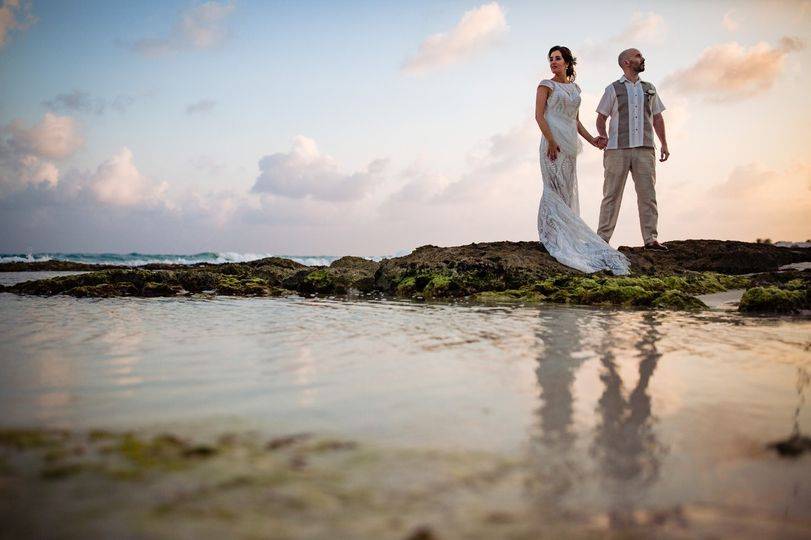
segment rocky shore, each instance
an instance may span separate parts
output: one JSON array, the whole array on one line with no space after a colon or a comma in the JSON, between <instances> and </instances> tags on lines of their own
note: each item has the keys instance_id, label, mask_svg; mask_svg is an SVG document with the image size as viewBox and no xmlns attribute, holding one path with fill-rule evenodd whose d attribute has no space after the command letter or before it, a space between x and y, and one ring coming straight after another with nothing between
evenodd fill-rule
<instances>
[{"instance_id":1,"label":"rocky shore","mask_svg":"<svg viewBox=\"0 0 811 540\"><path fill-rule=\"evenodd\" d=\"M61 261L2 264L0 271L51 270L93 270L87 273L21 283L0 288L2 292L37 295L63 294L78 297L158 297L192 295L277 296L294 294L307 295L387 296L423 300L463 300L481 302L559 303L669 309L702 309L707 307L695 296L736 289L744 289L739 308L742 312L793 313L811 309L811 270L779 270L786 265L811 261L811 248L792 248L753 243L713 240L687 240L668 242L669 252L655 252L637 248L619 248L630 258L633 274L622 278L600 273L586 275L558 263L536 242L492 242L453 247L422 246L408 255L376 262L356 257L342 257L328 266L306 266L287 259L273 257L245 263L178 265L150 265L136 268L95 266Z\"/></svg>"}]
</instances>

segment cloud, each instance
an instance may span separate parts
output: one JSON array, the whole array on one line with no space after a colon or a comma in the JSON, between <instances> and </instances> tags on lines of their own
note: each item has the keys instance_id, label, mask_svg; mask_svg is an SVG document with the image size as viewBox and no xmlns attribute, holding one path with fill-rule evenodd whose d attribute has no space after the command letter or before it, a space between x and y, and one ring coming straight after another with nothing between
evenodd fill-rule
<instances>
[{"instance_id":1,"label":"cloud","mask_svg":"<svg viewBox=\"0 0 811 540\"><path fill-rule=\"evenodd\" d=\"M53 163L45 161L33 155L28 154L21 157L18 162L19 167L16 171L20 178L22 185L43 183L54 187L58 183L59 177L59 170Z\"/></svg>"},{"instance_id":2,"label":"cloud","mask_svg":"<svg viewBox=\"0 0 811 540\"><path fill-rule=\"evenodd\" d=\"M587 39L577 52L583 57L601 61L607 58L615 58L623 50L633 47L638 47L650 44L658 44L663 42L667 33L667 27L662 16L653 12L635 12L632 16L630 22L618 33L603 40L596 40Z\"/></svg>"},{"instance_id":3,"label":"cloud","mask_svg":"<svg viewBox=\"0 0 811 540\"><path fill-rule=\"evenodd\" d=\"M620 33L611 39L616 43L622 43L627 44L626 48L632 47L637 43L658 43L663 41L666 31L664 20L660 15L652 12L647 13L635 12L628 26Z\"/></svg>"},{"instance_id":4,"label":"cloud","mask_svg":"<svg viewBox=\"0 0 811 540\"><path fill-rule=\"evenodd\" d=\"M42 157L56 159L62 159L74 153L84 143L83 139L79 133L77 123L72 117L46 113L41 121L31 128L26 128L18 121L13 122L9 128L13 138L11 144L19 150Z\"/></svg>"},{"instance_id":5,"label":"cloud","mask_svg":"<svg viewBox=\"0 0 811 540\"><path fill-rule=\"evenodd\" d=\"M188 105L185 110L187 114L191 115L192 114L209 113L217 104L214 100L204 99L197 102Z\"/></svg>"},{"instance_id":6,"label":"cloud","mask_svg":"<svg viewBox=\"0 0 811 540\"><path fill-rule=\"evenodd\" d=\"M503 132L492 136L472 150L468 157L468 167L461 174L450 176L413 165L403 173L407 181L381 204L377 223L373 227L375 233L401 239L406 245L399 248L429 243L443 245L510 239L525 240L535 238L536 216L541 193L541 180L538 162L538 128L531 119Z\"/></svg>"},{"instance_id":7,"label":"cloud","mask_svg":"<svg viewBox=\"0 0 811 540\"><path fill-rule=\"evenodd\" d=\"M201 50L216 47L224 41L228 34L225 24L227 18L234 9L234 5L232 1L223 2L209 1L183 11L167 36L158 38L145 38L137 41L130 47L135 51L146 56L156 56L188 50Z\"/></svg>"},{"instance_id":8,"label":"cloud","mask_svg":"<svg viewBox=\"0 0 811 540\"><path fill-rule=\"evenodd\" d=\"M678 217L679 221L694 228L690 234L706 236L709 230L714 237L747 240L751 241L760 237L769 237L775 240L806 240L811 232L811 164L804 162L796 163L781 170L768 167L762 163L755 162L735 167L724 182L710 187L703 192L693 195L688 209Z\"/></svg>"},{"instance_id":9,"label":"cloud","mask_svg":"<svg viewBox=\"0 0 811 540\"><path fill-rule=\"evenodd\" d=\"M89 93L77 90L73 90L72 92L59 94L52 99L43 101L42 105L52 111L94 114L100 115L105 113L108 106L118 112L122 113L135 102L135 98L128 95L118 95L114 99L110 100L98 97L93 97Z\"/></svg>"},{"instance_id":10,"label":"cloud","mask_svg":"<svg viewBox=\"0 0 811 540\"><path fill-rule=\"evenodd\" d=\"M0 6L0 50L8 43L9 37L12 31L20 31L25 30L35 23L37 20L31 12L31 2L26 0L4 0L2 6Z\"/></svg>"},{"instance_id":11,"label":"cloud","mask_svg":"<svg viewBox=\"0 0 811 540\"><path fill-rule=\"evenodd\" d=\"M66 111L103 114L106 104L101 98L92 98L88 93L77 90L72 91L74 92L59 94L51 100L43 101L43 106L55 111Z\"/></svg>"},{"instance_id":12,"label":"cloud","mask_svg":"<svg viewBox=\"0 0 811 540\"><path fill-rule=\"evenodd\" d=\"M469 170L456 181L449 183L447 187L437 198L438 202L469 204L472 201L487 200L493 203L513 198L522 193L528 195L536 191L539 184L525 181L529 176L539 176L539 168L536 168L537 152L537 144L540 137L537 126L533 120L529 120L503 133L494 135L487 141L487 150L483 155L471 157Z\"/></svg>"},{"instance_id":13,"label":"cloud","mask_svg":"<svg viewBox=\"0 0 811 540\"><path fill-rule=\"evenodd\" d=\"M736 32L740 27L740 23L734 18L735 10L730 10L725 13L722 20L722 24L725 29L730 32Z\"/></svg>"},{"instance_id":14,"label":"cloud","mask_svg":"<svg viewBox=\"0 0 811 540\"><path fill-rule=\"evenodd\" d=\"M370 163L366 170L348 174L341 172L338 163L330 156L321 154L314 140L298 135L294 140L292 150L287 153L276 153L262 157L259 162L260 174L256 179L252 191L256 193L268 193L295 199L307 198L334 201L342 201L359 199L367 195L374 186L382 180L382 174L387 164L386 160L376 160Z\"/></svg>"},{"instance_id":15,"label":"cloud","mask_svg":"<svg viewBox=\"0 0 811 540\"><path fill-rule=\"evenodd\" d=\"M388 204L394 206L406 204L431 204L436 202L441 194L446 190L451 180L446 176L436 172L427 171L416 166L412 165L403 172L401 177L407 181L403 186L389 197Z\"/></svg>"},{"instance_id":16,"label":"cloud","mask_svg":"<svg viewBox=\"0 0 811 540\"><path fill-rule=\"evenodd\" d=\"M52 186L57 184L60 176L58 167L52 161L65 159L73 154L84 143L74 118L47 113L39 123L29 128L25 127L20 121L15 121L4 127L0 127L0 196L23 188L29 185L43 184Z\"/></svg>"},{"instance_id":17,"label":"cloud","mask_svg":"<svg viewBox=\"0 0 811 540\"><path fill-rule=\"evenodd\" d=\"M684 94L702 95L709 102L725 102L745 99L767 91L771 88L783 69L786 57L789 53L804 49L805 43L797 37L783 37L776 47L764 42L747 48L735 42L716 45L705 49L694 64L686 69L678 70L665 78L662 87L673 89Z\"/></svg>"},{"instance_id":18,"label":"cloud","mask_svg":"<svg viewBox=\"0 0 811 540\"><path fill-rule=\"evenodd\" d=\"M463 60L484 49L491 44L508 30L505 17L502 9L497 2L492 2L466 12L458 24L448 32L435 34L430 36L420 44L418 52L403 63L402 71L408 74L415 75L422 74Z\"/></svg>"},{"instance_id":19,"label":"cloud","mask_svg":"<svg viewBox=\"0 0 811 540\"><path fill-rule=\"evenodd\" d=\"M134 206L138 205L151 206L166 204L165 194L168 188L168 184L164 182L158 183L152 181L140 173L134 164L133 155L130 149L124 147L115 155L101 164L90 178L88 185L98 201L115 206Z\"/></svg>"}]
</instances>

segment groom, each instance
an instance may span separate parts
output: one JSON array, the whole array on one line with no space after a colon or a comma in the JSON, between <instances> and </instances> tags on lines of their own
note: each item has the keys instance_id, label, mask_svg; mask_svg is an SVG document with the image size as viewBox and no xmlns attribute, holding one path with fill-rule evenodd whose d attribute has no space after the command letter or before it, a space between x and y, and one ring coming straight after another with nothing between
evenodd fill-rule
<instances>
[{"instance_id":1,"label":"groom","mask_svg":"<svg viewBox=\"0 0 811 540\"><path fill-rule=\"evenodd\" d=\"M662 114L665 108L652 84L639 79L639 75L645 68L645 60L639 50L631 48L619 53L618 62L624 74L620 79L607 87L597 108L598 115L596 125L599 136L608 141L604 154L604 176L603 197L600 213L598 235L608 242L616 225L623 193L629 171L635 184L641 229L645 247L650 250L667 251L667 247L657 242L657 227L658 215L655 191L655 166L656 156L653 134L654 130L661 144L660 162L667 161L669 154ZM611 117L608 134L606 134L606 118Z\"/></svg>"}]
</instances>

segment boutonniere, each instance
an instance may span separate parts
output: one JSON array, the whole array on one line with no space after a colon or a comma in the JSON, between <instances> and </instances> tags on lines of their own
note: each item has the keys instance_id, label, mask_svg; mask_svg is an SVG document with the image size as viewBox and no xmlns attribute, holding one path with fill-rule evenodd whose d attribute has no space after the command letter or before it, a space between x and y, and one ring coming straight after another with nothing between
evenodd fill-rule
<instances>
[{"instance_id":1,"label":"boutonniere","mask_svg":"<svg viewBox=\"0 0 811 540\"><path fill-rule=\"evenodd\" d=\"M646 94L650 96L652 96L656 94L656 93L655 89L649 88L651 89L647 89Z\"/></svg>"}]
</instances>

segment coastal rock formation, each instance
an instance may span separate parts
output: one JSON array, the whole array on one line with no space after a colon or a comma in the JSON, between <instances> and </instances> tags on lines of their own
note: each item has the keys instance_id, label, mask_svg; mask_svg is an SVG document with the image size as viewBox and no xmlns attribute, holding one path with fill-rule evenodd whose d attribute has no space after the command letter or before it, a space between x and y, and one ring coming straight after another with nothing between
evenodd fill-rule
<instances>
[{"instance_id":1,"label":"coastal rock formation","mask_svg":"<svg viewBox=\"0 0 811 540\"><path fill-rule=\"evenodd\" d=\"M335 261L328 267L304 267L284 280L283 285L287 289L303 294L335 294L368 293L374 291L374 276L379 267L379 263L358 257L345 256Z\"/></svg>"},{"instance_id":2,"label":"coastal rock formation","mask_svg":"<svg viewBox=\"0 0 811 540\"><path fill-rule=\"evenodd\" d=\"M618 277L601 273L586 275L558 263L536 242L494 242L452 247L423 246L408 255L377 262L357 257L344 257L327 266L306 266L287 259L273 257L245 263L178 265L150 265L138 268L106 269L90 273L22 283L1 289L8 292L44 295L64 294L81 297L137 296L141 297L174 296L201 293L242 296L375 294L422 300L461 299L482 302L543 302L673 309L700 309L707 307L694 296L734 289L749 289L741 301L741 311L787 313L809 309L810 271L778 272L782 265L811 261L811 249L717 240L685 240L666 243L671 250L664 252L646 251L640 248L620 248L631 259L633 275Z\"/></svg>"},{"instance_id":3,"label":"coastal rock formation","mask_svg":"<svg viewBox=\"0 0 811 540\"><path fill-rule=\"evenodd\" d=\"M104 269L126 268L123 266L93 264L59 260L49 260L47 261L39 261L23 262L21 261L0 263L0 272L49 271L96 271Z\"/></svg>"},{"instance_id":4,"label":"coastal rock formation","mask_svg":"<svg viewBox=\"0 0 811 540\"><path fill-rule=\"evenodd\" d=\"M630 259L633 273L658 274L678 273L685 270L729 274L743 274L775 271L781 266L797 262L807 262L811 256L811 249L803 248L783 248L768 244L715 240L685 240L665 242L668 252L648 251L641 247L619 247L621 251Z\"/></svg>"}]
</instances>

